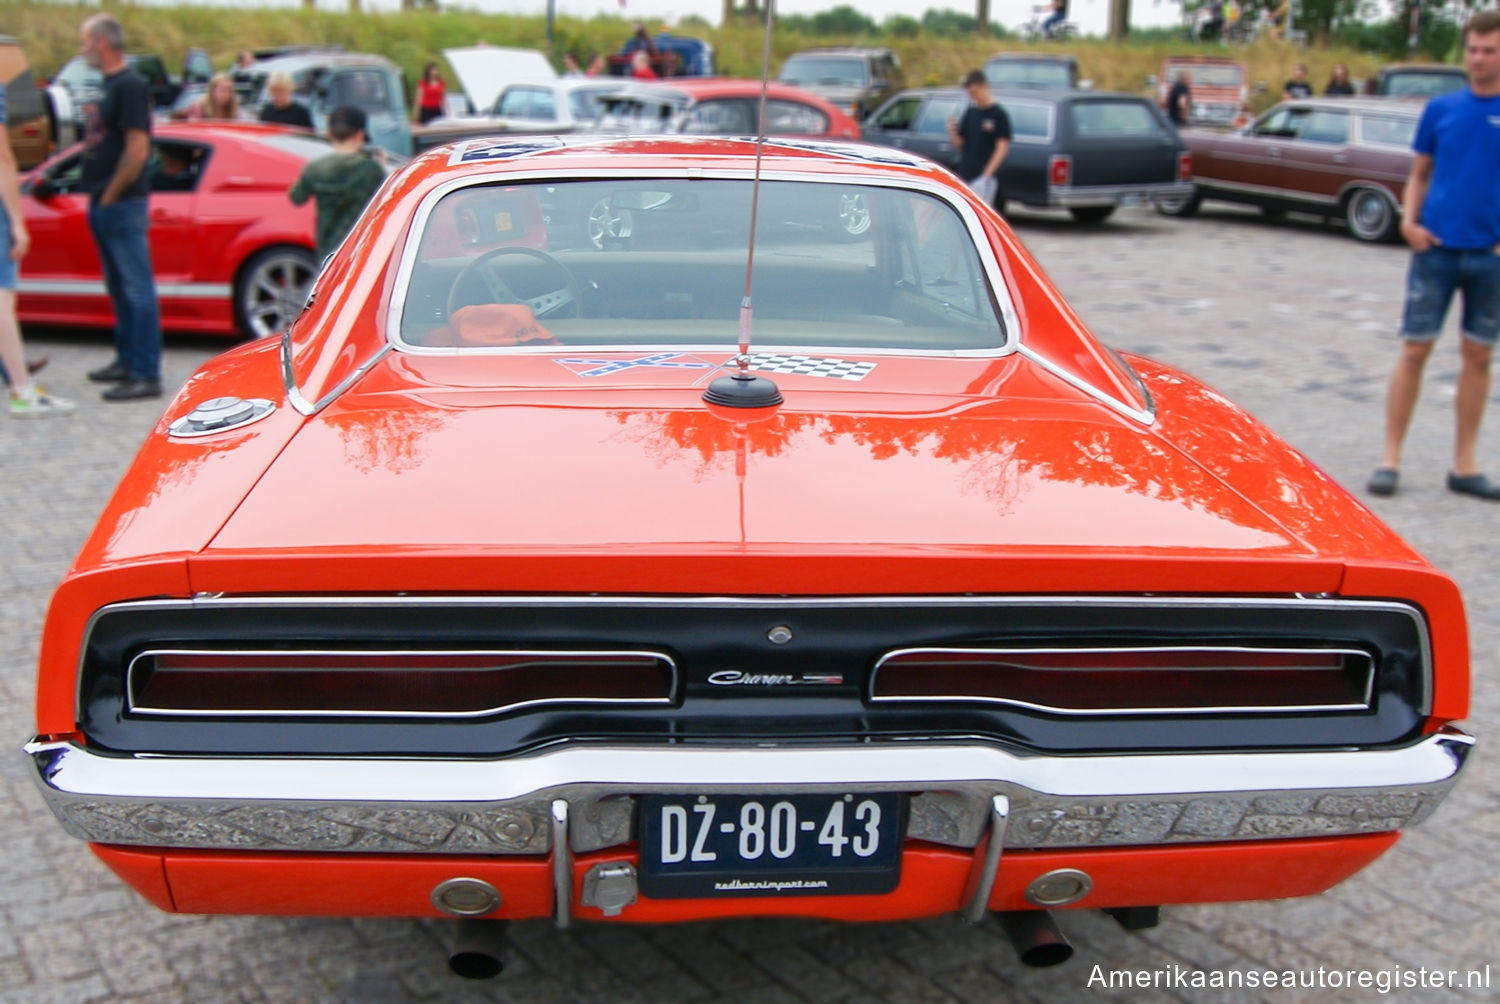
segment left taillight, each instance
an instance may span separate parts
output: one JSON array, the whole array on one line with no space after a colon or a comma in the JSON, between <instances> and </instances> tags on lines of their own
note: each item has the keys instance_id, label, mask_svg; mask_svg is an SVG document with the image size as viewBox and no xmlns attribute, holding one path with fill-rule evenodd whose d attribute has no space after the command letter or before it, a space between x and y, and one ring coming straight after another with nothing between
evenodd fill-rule
<instances>
[{"instance_id":1,"label":"left taillight","mask_svg":"<svg viewBox=\"0 0 1500 1004\"><path fill-rule=\"evenodd\" d=\"M128 713L149 716L482 716L542 703L669 703L673 697L677 668L667 655L653 652L535 651L455 652L202 651L148 650L131 659L127 672Z\"/></svg>"},{"instance_id":2,"label":"left taillight","mask_svg":"<svg viewBox=\"0 0 1500 1004\"><path fill-rule=\"evenodd\" d=\"M1187 151L1179 152L1177 163L1177 181L1184 182L1191 180L1192 176L1192 157L1191 152Z\"/></svg>"},{"instance_id":3,"label":"left taillight","mask_svg":"<svg viewBox=\"0 0 1500 1004\"><path fill-rule=\"evenodd\" d=\"M1049 162L1048 178L1050 187L1067 187L1071 182L1071 174L1072 166L1071 155L1053 154Z\"/></svg>"}]
</instances>

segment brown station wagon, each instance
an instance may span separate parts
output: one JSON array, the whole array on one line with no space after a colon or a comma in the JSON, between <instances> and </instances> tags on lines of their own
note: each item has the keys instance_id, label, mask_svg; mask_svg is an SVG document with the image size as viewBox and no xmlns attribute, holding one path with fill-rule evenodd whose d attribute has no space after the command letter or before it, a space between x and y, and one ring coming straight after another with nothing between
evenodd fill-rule
<instances>
[{"instance_id":1,"label":"brown station wagon","mask_svg":"<svg viewBox=\"0 0 1500 1004\"><path fill-rule=\"evenodd\" d=\"M1365 241L1392 241L1398 232L1401 191L1413 160L1411 145L1422 109L1420 104L1371 99L1329 98L1283 102L1238 132L1185 129L1180 134L1192 153L1194 194L1188 198L1159 200L1158 211L1175 216L1193 216L1203 199L1218 199L1258 205L1270 216L1296 210L1344 220L1352 236Z\"/></svg>"}]
</instances>

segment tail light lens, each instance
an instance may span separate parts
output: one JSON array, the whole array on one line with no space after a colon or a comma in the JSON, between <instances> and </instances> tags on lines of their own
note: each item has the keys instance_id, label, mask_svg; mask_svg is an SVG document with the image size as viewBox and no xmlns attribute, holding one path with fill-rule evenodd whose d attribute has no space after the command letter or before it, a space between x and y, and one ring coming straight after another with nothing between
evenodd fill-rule
<instances>
[{"instance_id":1,"label":"tail light lens","mask_svg":"<svg viewBox=\"0 0 1500 1004\"><path fill-rule=\"evenodd\" d=\"M1171 714L1289 711L1362 711L1370 709L1375 668L1373 658L1366 651L1195 647L1068 650L1048 649L911 649L889 653L878 662L871 680L872 701L985 701L1066 715Z\"/></svg>"},{"instance_id":2,"label":"tail light lens","mask_svg":"<svg viewBox=\"0 0 1500 1004\"><path fill-rule=\"evenodd\" d=\"M134 658L126 671L129 712L144 715L292 716L323 715L480 716L538 703L669 703L673 696L676 667L666 655L648 652L252 652L148 651Z\"/></svg>"},{"instance_id":3,"label":"tail light lens","mask_svg":"<svg viewBox=\"0 0 1500 1004\"><path fill-rule=\"evenodd\" d=\"M1050 186L1055 187L1067 187L1071 182L1071 156L1055 154L1050 158L1048 176Z\"/></svg>"},{"instance_id":4,"label":"tail light lens","mask_svg":"<svg viewBox=\"0 0 1500 1004\"><path fill-rule=\"evenodd\" d=\"M1177 177L1178 181L1183 182L1191 180L1192 174L1192 156L1190 152L1185 151L1178 154Z\"/></svg>"}]
</instances>

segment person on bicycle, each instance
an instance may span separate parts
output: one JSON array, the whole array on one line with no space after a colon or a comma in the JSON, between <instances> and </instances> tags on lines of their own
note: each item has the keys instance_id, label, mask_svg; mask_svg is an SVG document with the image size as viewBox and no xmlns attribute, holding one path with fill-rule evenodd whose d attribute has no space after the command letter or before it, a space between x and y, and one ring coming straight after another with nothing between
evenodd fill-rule
<instances>
[{"instance_id":1,"label":"person on bicycle","mask_svg":"<svg viewBox=\"0 0 1500 1004\"><path fill-rule=\"evenodd\" d=\"M1038 13L1049 10L1052 12L1042 23L1040 29L1044 37L1052 39L1066 21L1067 13L1067 0L1051 0L1050 4L1034 8Z\"/></svg>"}]
</instances>

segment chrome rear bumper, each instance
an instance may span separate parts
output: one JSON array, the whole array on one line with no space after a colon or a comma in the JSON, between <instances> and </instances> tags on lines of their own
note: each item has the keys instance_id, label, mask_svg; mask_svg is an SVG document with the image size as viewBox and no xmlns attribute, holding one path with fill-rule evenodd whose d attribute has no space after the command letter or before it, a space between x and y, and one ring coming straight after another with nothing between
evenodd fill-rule
<instances>
[{"instance_id":1,"label":"chrome rear bumper","mask_svg":"<svg viewBox=\"0 0 1500 1004\"><path fill-rule=\"evenodd\" d=\"M1127 200L1134 200L1143 204L1166 198L1188 198L1195 192L1195 185L1190 182L1108 186L1083 186L1047 187L1047 205L1073 208L1115 206Z\"/></svg>"},{"instance_id":2,"label":"chrome rear bumper","mask_svg":"<svg viewBox=\"0 0 1500 1004\"><path fill-rule=\"evenodd\" d=\"M909 742L816 748L633 747L573 745L509 759L306 758L103 755L71 743L34 741L24 747L45 800L69 833L88 841L122 845L264 851L459 854L547 854L555 802L567 803L571 850L583 853L633 840L633 796L644 793L904 791L913 793L907 837L958 847L976 847L986 830L996 795L1010 800L1006 847L1063 848L1291 838L1393 831L1420 822L1436 808L1458 777L1474 740L1452 728L1403 748L1387 750L1064 756L1019 755L989 744Z\"/></svg>"}]
</instances>

